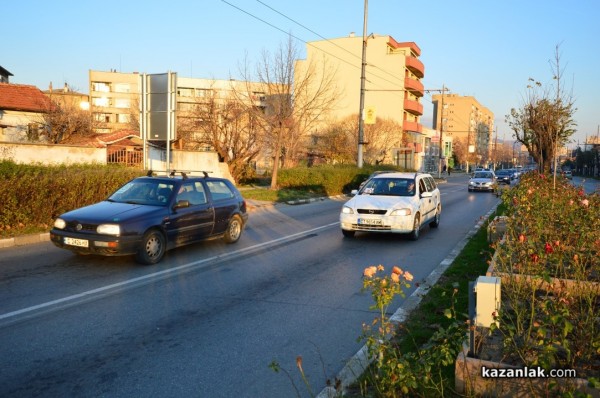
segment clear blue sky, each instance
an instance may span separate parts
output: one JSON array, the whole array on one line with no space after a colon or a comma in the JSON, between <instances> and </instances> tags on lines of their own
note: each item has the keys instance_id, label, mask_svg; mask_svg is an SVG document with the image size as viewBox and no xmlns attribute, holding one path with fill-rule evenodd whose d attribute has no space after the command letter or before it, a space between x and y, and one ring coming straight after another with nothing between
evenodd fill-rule
<instances>
[{"instance_id":1,"label":"clear blue sky","mask_svg":"<svg viewBox=\"0 0 600 398\"><path fill-rule=\"evenodd\" d=\"M364 0L204 0L140 1L22 0L3 3L0 33L4 40L0 65L14 74L11 83L34 85L47 90L50 81L56 89L66 83L78 91L88 93L88 70L153 73L176 72L182 77L227 79L239 77L239 66L246 58L255 63L263 50L273 52L286 41L289 33L300 39L299 48L305 49L304 42L345 36L352 32L362 35ZM424 85L426 89L437 89L445 85L455 94L473 96L495 114L498 138L511 139L512 133L503 122L511 107L521 107L529 76L548 85L552 82L551 61L559 44L566 88L572 91L578 109L575 115L578 132L572 137L576 142L597 134L600 123L600 0L542 1L516 0L490 1L370 0L367 32L393 36L398 41L415 41L422 51L421 60L425 66ZM431 94L423 98L425 113L422 123L429 127L432 115Z\"/></svg>"}]
</instances>

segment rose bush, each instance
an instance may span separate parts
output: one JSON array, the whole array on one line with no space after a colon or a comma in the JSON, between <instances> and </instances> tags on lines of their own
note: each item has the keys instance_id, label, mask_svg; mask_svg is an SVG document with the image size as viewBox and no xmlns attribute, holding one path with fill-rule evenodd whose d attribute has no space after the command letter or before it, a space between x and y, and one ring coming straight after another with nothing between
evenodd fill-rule
<instances>
[{"instance_id":1,"label":"rose bush","mask_svg":"<svg viewBox=\"0 0 600 398\"><path fill-rule=\"evenodd\" d=\"M578 377L590 378L593 383L600 372L600 319L598 315L600 300L600 197L596 194L586 195L582 188L573 186L568 180L561 178L556 180L543 174L529 173L522 177L519 184L503 193L502 199L507 206L507 227L504 240L497 244L494 260L494 271L502 276L502 306L497 318L500 324L497 330L504 338L502 362L523 366L540 366L546 369L568 368L578 370ZM549 381L546 386L547 391L561 389L557 384Z\"/></svg>"}]
</instances>

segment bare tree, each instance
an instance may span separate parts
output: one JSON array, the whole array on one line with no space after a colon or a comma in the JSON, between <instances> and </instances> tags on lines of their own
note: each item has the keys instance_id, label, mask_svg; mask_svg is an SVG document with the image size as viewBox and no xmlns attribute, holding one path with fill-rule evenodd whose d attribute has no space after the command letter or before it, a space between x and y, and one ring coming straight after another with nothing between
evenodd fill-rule
<instances>
[{"instance_id":1,"label":"bare tree","mask_svg":"<svg viewBox=\"0 0 600 398\"><path fill-rule=\"evenodd\" d=\"M94 133L95 123L92 118L90 112L81 109L73 103L61 101L52 101L52 106L49 107L48 111L41 116L42 120L40 123L44 126L39 135L44 137L50 142L55 144L62 143L67 143L78 138L92 136ZM36 140L40 137L29 137L30 140Z\"/></svg>"},{"instance_id":2,"label":"bare tree","mask_svg":"<svg viewBox=\"0 0 600 398\"><path fill-rule=\"evenodd\" d=\"M311 147L311 151L314 155L319 157L329 164L356 164L357 149L355 133L356 124L356 117L330 125L323 133L313 136L314 143Z\"/></svg>"},{"instance_id":3,"label":"bare tree","mask_svg":"<svg viewBox=\"0 0 600 398\"><path fill-rule=\"evenodd\" d=\"M318 144L316 147L319 152L325 156L328 161L332 161L344 163L348 160L353 163L356 163L358 142L358 115L351 115L339 122L332 125L325 133L318 136L317 139ZM392 155L393 149L407 146L406 138L403 133L401 125L391 119L385 119L379 118L375 124L365 126L364 135L364 139L368 144L365 149L364 156L365 163L372 164L393 163Z\"/></svg>"},{"instance_id":4,"label":"bare tree","mask_svg":"<svg viewBox=\"0 0 600 398\"><path fill-rule=\"evenodd\" d=\"M452 150L454 158L458 161L458 163L462 164L466 163L469 159L468 158L468 154L467 137L457 137L453 138L452 145Z\"/></svg>"},{"instance_id":5,"label":"bare tree","mask_svg":"<svg viewBox=\"0 0 600 398\"><path fill-rule=\"evenodd\" d=\"M530 154L538 164L541 171L546 172L550 169L559 145L564 145L575 131L576 124L572 118L575 111L574 100L571 94L566 93L561 85L563 71L560 67L560 60L559 47L557 44L554 59L551 63L551 67L553 75L554 86L545 87L539 82L530 77L524 102L520 109L511 108L511 113L506 118L509 125L515 133L515 138L525 146Z\"/></svg>"},{"instance_id":6,"label":"bare tree","mask_svg":"<svg viewBox=\"0 0 600 398\"><path fill-rule=\"evenodd\" d=\"M406 147L408 142L403 132L401 125L391 119L385 118L379 118L374 125L366 125L364 131L364 136L365 140L368 144L365 150L364 159L366 163L375 164L392 163L393 159L391 157L393 148ZM358 136L354 147L358 148ZM357 115L354 120L358 120Z\"/></svg>"},{"instance_id":7,"label":"bare tree","mask_svg":"<svg viewBox=\"0 0 600 398\"><path fill-rule=\"evenodd\" d=\"M249 171L249 166L258 155L263 128L252 107L233 96L227 98L219 99L215 90L211 90L211 96L197 101L193 110L189 111L186 118L178 118L180 135L184 138L186 145L189 149L199 149L205 147L211 147L216 151L221 161L226 162L234 179L238 181L246 176Z\"/></svg>"},{"instance_id":8,"label":"bare tree","mask_svg":"<svg viewBox=\"0 0 600 398\"><path fill-rule=\"evenodd\" d=\"M139 120L140 116L140 103L139 98L136 98L131 101L131 105L128 111L129 118L128 125L129 129L140 132L140 124Z\"/></svg>"},{"instance_id":9,"label":"bare tree","mask_svg":"<svg viewBox=\"0 0 600 398\"><path fill-rule=\"evenodd\" d=\"M309 133L316 127L321 117L329 111L337 99L338 95L334 82L335 71L328 67L325 61L319 65L302 63L297 63L298 51L290 35L287 42L281 45L274 55L264 51L256 69L256 79L249 78L248 74L242 71L246 81L256 81L262 83L266 94L265 98L266 104L265 112L261 115L266 129L265 142L270 148L273 155L273 166L271 180L271 188L275 189L277 185L277 176L279 167L289 164L295 164L306 150Z\"/></svg>"}]
</instances>

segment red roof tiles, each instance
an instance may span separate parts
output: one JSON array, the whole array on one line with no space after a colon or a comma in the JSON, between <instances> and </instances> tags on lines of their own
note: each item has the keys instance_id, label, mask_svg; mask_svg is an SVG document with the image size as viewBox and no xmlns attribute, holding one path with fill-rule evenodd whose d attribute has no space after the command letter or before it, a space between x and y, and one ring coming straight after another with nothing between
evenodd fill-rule
<instances>
[{"instance_id":1,"label":"red roof tiles","mask_svg":"<svg viewBox=\"0 0 600 398\"><path fill-rule=\"evenodd\" d=\"M52 107L51 102L47 96L35 86L4 83L0 83L0 109L16 111L39 112L46 112Z\"/></svg>"}]
</instances>

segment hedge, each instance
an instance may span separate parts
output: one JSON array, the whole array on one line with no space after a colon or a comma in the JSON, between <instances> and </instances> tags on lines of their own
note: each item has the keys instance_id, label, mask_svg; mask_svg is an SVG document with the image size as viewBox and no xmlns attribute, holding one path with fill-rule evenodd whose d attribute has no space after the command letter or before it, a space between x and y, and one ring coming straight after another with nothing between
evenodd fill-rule
<instances>
[{"instance_id":1,"label":"hedge","mask_svg":"<svg viewBox=\"0 0 600 398\"><path fill-rule=\"evenodd\" d=\"M0 192L0 233L6 235L7 231L41 229L49 229L57 216L67 211L103 200L126 182L138 176L143 175L143 171L119 166L93 165L63 165L51 166L15 164L9 161L0 161L0 181L2 188Z\"/></svg>"}]
</instances>

